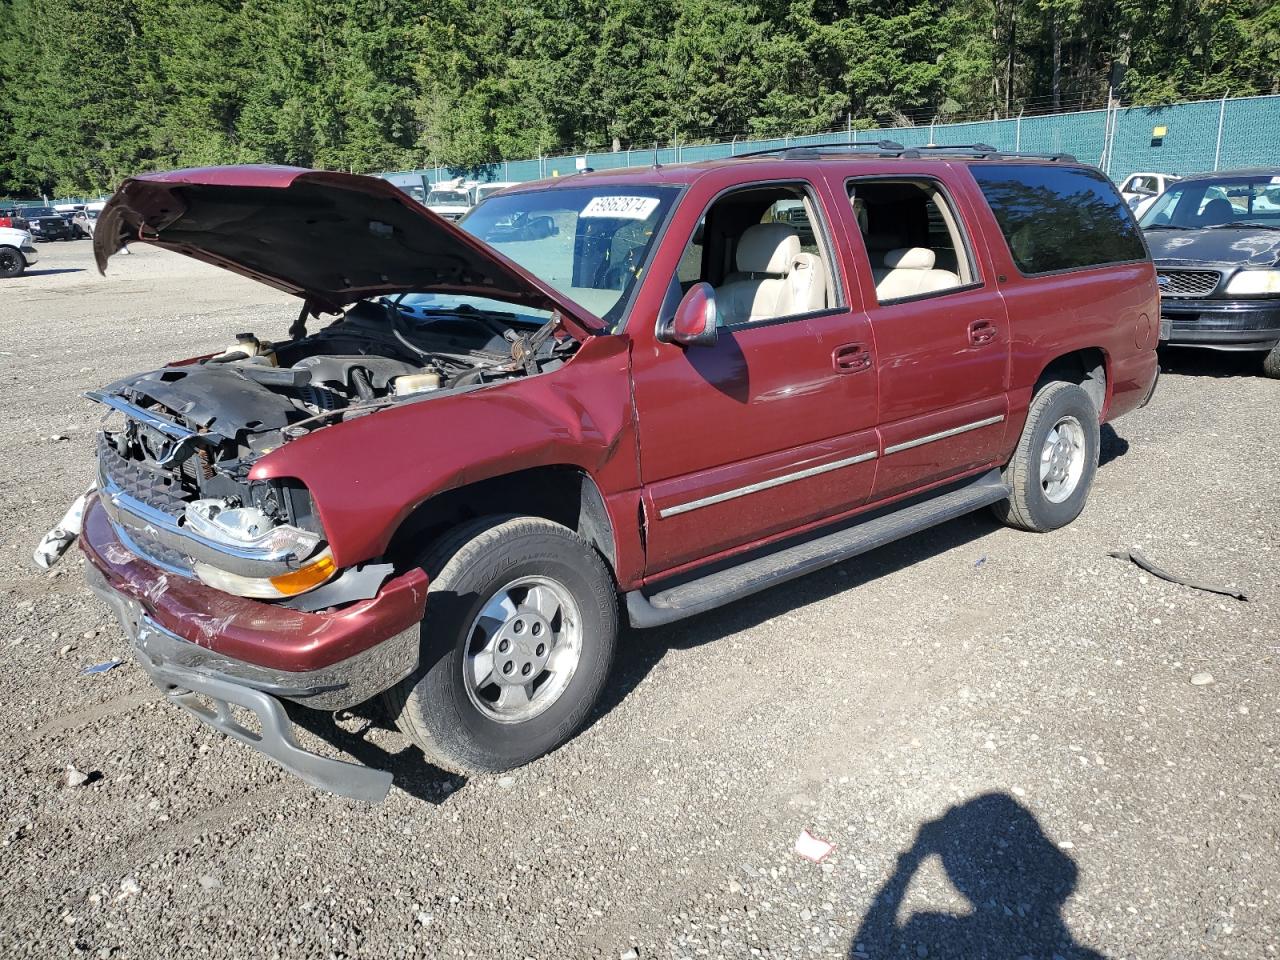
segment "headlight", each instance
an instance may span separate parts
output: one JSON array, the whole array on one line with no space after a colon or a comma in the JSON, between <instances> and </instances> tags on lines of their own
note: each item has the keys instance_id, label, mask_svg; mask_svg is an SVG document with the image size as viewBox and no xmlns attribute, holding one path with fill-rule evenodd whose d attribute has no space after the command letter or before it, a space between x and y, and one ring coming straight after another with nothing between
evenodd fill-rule
<instances>
[{"instance_id":1,"label":"headlight","mask_svg":"<svg viewBox=\"0 0 1280 960\"><path fill-rule=\"evenodd\" d=\"M307 558L319 544L320 538L317 534L289 525L276 523L261 510L251 507L228 508L223 500L215 499L202 499L190 502L185 509L186 525L196 534L258 559L272 561Z\"/></svg>"},{"instance_id":2,"label":"headlight","mask_svg":"<svg viewBox=\"0 0 1280 960\"><path fill-rule=\"evenodd\" d=\"M201 562L194 563L194 571L201 581L207 585L230 594L257 599L280 599L299 595L321 585L331 579L338 570L327 547L314 558L295 571L277 576L264 578L253 578L231 573Z\"/></svg>"},{"instance_id":3,"label":"headlight","mask_svg":"<svg viewBox=\"0 0 1280 960\"><path fill-rule=\"evenodd\" d=\"M286 524L278 524L259 509L252 507L228 507L223 500L203 499L188 503L185 513L185 526L193 535L218 545L219 549L247 561L263 561L276 566L282 562L302 561L296 568L261 576L252 576L231 572L208 562L197 561L192 568L200 580L211 587L236 595L264 599L277 599L299 595L332 579L337 569L328 547L316 553L321 541L320 535Z\"/></svg>"},{"instance_id":4,"label":"headlight","mask_svg":"<svg viewBox=\"0 0 1280 960\"><path fill-rule=\"evenodd\" d=\"M1246 269L1238 272L1232 277L1227 286L1225 293L1239 295L1255 295L1280 294L1280 270L1270 269Z\"/></svg>"}]
</instances>

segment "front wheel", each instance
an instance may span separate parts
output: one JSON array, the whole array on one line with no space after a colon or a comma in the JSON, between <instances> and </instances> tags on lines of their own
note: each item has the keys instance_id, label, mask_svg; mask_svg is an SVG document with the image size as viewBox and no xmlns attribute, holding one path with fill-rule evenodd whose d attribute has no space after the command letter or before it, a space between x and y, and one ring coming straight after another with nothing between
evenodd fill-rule
<instances>
[{"instance_id":1,"label":"front wheel","mask_svg":"<svg viewBox=\"0 0 1280 960\"><path fill-rule=\"evenodd\" d=\"M1089 394L1077 384L1054 382L1043 386L1032 400L1025 425L1015 453L1004 471L1004 479L1011 489L1011 497L992 506L996 516L1008 526L1035 532L1046 532L1064 526L1076 518L1084 508L1096 472L1100 447L1098 412Z\"/></svg>"},{"instance_id":2,"label":"front wheel","mask_svg":"<svg viewBox=\"0 0 1280 960\"><path fill-rule=\"evenodd\" d=\"M617 634L617 596L608 568L592 546L565 526L535 517L490 517L466 524L447 535L421 563L431 579L422 630L420 668L385 695L385 703L401 731L420 747L428 760L453 772L494 772L515 768L557 748L578 730L601 693L612 662Z\"/></svg>"},{"instance_id":3,"label":"front wheel","mask_svg":"<svg viewBox=\"0 0 1280 960\"><path fill-rule=\"evenodd\" d=\"M26 263L20 252L13 247L0 247L0 277L8 278L20 276L26 268Z\"/></svg>"}]
</instances>

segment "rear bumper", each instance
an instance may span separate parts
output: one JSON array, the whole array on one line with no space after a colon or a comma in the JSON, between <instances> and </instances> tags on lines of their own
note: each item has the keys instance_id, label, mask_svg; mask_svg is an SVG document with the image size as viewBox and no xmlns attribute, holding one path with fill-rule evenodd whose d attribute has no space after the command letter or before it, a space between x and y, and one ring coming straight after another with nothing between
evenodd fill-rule
<instances>
[{"instance_id":1,"label":"rear bumper","mask_svg":"<svg viewBox=\"0 0 1280 960\"><path fill-rule=\"evenodd\" d=\"M1173 300L1165 297L1161 304L1161 342L1173 345L1188 345L1237 350L1269 349L1280 342L1280 299L1226 300Z\"/></svg>"},{"instance_id":2,"label":"rear bumper","mask_svg":"<svg viewBox=\"0 0 1280 960\"><path fill-rule=\"evenodd\" d=\"M31 265L39 261L39 253L34 244L28 244L20 247L20 251L27 265Z\"/></svg>"}]
</instances>

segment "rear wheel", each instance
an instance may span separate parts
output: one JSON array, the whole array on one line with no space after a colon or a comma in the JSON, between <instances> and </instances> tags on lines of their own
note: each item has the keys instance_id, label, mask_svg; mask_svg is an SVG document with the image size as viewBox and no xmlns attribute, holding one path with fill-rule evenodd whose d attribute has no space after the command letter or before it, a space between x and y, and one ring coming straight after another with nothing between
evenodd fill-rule
<instances>
[{"instance_id":1,"label":"rear wheel","mask_svg":"<svg viewBox=\"0 0 1280 960\"><path fill-rule=\"evenodd\" d=\"M20 251L12 247L0 246L0 277L7 278L19 276L25 271L26 263Z\"/></svg>"},{"instance_id":2,"label":"rear wheel","mask_svg":"<svg viewBox=\"0 0 1280 960\"><path fill-rule=\"evenodd\" d=\"M1011 489L1010 498L992 506L997 517L1009 526L1035 532L1046 532L1071 523L1084 508L1096 471L1099 452L1099 433L1098 412L1088 393L1075 383L1053 382L1042 387L1032 400L1022 435L1013 457L1005 468L1004 477Z\"/></svg>"},{"instance_id":3,"label":"rear wheel","mask_svg":"<svg viewBox=\"0 0 1280 960\"><path fill-rule=\"evenodd\" d=\"M385 703L400 729L438 766L456 772L494 772L518 767L558 747L580 727L600 695L612 661L617 635L617 596L607 567L592 546L568 528L534 517L489 517L463 526L444 538L422 564L431 579L422 632L419 670L385 695Z\"/></svg>"},{"instance_id":4,"label":"rear wheel","mask_svg":"<svg viewBox=\"0 0 1280 960\"><path fill-rule=\"evenodd\" d=\"M1264 356L1262 365L1264 374L1269 377L1280 379L1280 344L1277 344Z\"/></svg>"}]
</instances>

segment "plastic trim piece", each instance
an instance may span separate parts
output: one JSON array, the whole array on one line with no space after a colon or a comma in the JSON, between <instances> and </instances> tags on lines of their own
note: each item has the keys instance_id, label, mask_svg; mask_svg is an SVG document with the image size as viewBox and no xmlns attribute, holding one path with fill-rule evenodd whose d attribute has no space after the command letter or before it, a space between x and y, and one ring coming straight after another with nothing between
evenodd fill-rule
<instances>
[{"instance_id":1,"label":"plastic trim piece","mask_svg":"<svg viewBox=\"0 0 1280 960\"><path fill-rule=\"evenodd\" d=\"M660 510L658 515L664 519L698 509L829 472L877 458L878 454L874 450L837 461L797 471L767 480L741 487Z\"/></svg>"},{"instance_id":2,"label":"plastic trim piece","mask_svg":"<svg viewBox=\"0 0 1280 960\"><path fill-rule=\"evenodd\" d=\"M1002 422L1005 418L1004 414L1000 414L967 424L917 438L887 447L884 452L888 455L903 451Z\"/></svg>"},{"instance_id":3,"label":"plastic trim piece","mask_svg":"<svg viewBox=\"0 0 1280 960\"><path fill-rule=\"evenodd\" d=\"M266 693L239 684L166 665L158 667L143 663L151 678L165 693L167 697L206 724L231 737L253 747L312 785L345 797L370 803L380 803L387 795L394 780L391 773L314 754L300 747L293 736L293 725L280 702ZM231 708L233 704L255 713L262 731L257 733L239 723ZM206 705L201 698L207 698L212 707Z\"/></svg>"}]
</instances>

